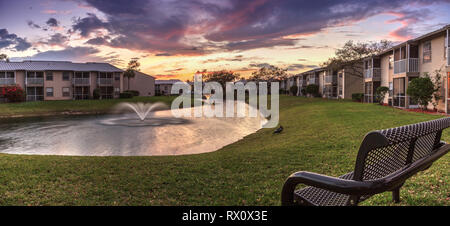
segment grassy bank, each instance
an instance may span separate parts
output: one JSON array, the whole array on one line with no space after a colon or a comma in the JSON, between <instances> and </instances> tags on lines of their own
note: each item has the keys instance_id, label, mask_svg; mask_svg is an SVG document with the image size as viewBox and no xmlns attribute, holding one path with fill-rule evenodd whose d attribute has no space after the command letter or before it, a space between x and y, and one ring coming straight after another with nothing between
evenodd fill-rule
<instances>
[{"instance_id":1,"label":"grassy bank","mask_svg":"<svg viewBox=\"0 0 450 226\"><path fill-rule=\"evenodd\" d=\"M96 100L81 100L47 101L32 102L12 103L6 103L0 104L0 117L16 117L25 116L48 115L63 113L68 113L72 112L89 114L90 113L106 113L115 105L121 102L163 102L169 105L175 97L153 96L155 97L135 97L131 99L118 99Z\"/></svg>"},{"instance_id":2,"label":"grassy bank","mask_svg":"<svg viewBox=\"0 0 450 226\"><path fill-rule=\"evenodd\" d=\"M353 169L358 148L365 133L373 130L403 125L436 118L436 116L407 112L387 107L370 104L282 96L280 103L280 122L284 129L283 134L272 135L273 129L263 129L215 152L196 155L157 157L76 157L0 155L0 205L279 205L281 188L286 177L295 171L304 170L335 176L343 175ZM407 181L401 191L402 205L450 205L450 179L450 155L446 155L434 164L429 170L420 173ZM392 205L390 193L383 193L365 201L361 205ZM443 134L443 139L450 142L450 129Z\"/></svg>"}]
</instances>

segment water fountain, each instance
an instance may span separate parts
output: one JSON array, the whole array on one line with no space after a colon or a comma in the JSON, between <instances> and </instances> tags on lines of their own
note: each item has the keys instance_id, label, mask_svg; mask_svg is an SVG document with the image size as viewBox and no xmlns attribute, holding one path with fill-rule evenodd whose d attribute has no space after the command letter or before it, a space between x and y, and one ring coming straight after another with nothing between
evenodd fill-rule
<instances>
[{"instance_id":1,"label":"water fountain","mask_svg":"<svg viewBox=\"0 0 450 226\"><path fill-rule=\"evenodd\" d=\"M100 123L104 125L119 126L130 126L134 127L141 126L160 126L170 124L183 124L188 122L188 120L180 118L168 117L155 117L153 113L157 110L167 109L167 105L163 103L159 102L153 103L133 103L125 102L117 105L112 113L116 113L113 117L103 120ZM117 117L117 113L122 114ZM130 113L128 114L123 114L124 113Z\"/></svg>"},{"instance_id":2,"label":"water fountain","mask_svg":"<svg viewBox=\"0 0 450 226\"><path fill-rule=\"evenodd\" d=\"M201 100L204 102L208 104L210 104L210 102L211 94L204 94L203 96L207 99L205 100Z\"/></svg>"},{"instance_id":3,"label":"water fountain","mask_svg":"<svg viewBox=\"0 0 450 226\"><path fill-rule=\"evenodd\" d=\"M129 103L125 102L127 103L122 103L117 106L116 109L117 110L127 109L132 109L137 115L141 121L144 121L150 112L159 108L163 108L167 106L166 105L162 103L158 102L153 104L154 103Z\"/></svg>"}]
</instances>

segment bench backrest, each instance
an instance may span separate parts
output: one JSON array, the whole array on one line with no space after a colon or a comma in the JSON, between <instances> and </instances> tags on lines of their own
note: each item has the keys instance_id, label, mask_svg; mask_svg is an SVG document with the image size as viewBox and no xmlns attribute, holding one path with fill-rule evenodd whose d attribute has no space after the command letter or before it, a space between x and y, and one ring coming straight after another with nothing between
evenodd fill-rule
<instances>
[{"instance_id":1,"label":"bench backrest","mask_svg":"<svg viewBox=\"0 0 450 226\"><path fill-rule=\"evenodd\" d=\"M407 165L431 154L439 147L441 138L442 130L446 128L450 127L450 117L430 121L388 129L371 132L366 135L360 147L357 157L353 179L358 181L375 180L386 176L399 170Z\"/></svg>"}]
</instances>

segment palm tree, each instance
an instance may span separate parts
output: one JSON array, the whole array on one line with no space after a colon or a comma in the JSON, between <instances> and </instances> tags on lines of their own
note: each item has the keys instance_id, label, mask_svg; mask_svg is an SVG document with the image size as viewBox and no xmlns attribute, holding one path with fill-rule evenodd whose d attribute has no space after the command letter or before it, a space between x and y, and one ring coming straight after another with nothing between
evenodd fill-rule
<instances>
[{"instance_id":1,"label":"palm tree","mask_svg":"<svg viewBox=\"0 0 450 226\"><path fill-rule=\"evenodd\" d=\"M133 58L129 61L127 69L125 71L123 76L128 78L128 90L130 90L130 78L134 78L135 76L135 71L139 71L140 63L139 63L137 58Z\"/></svg>"}]
</instances>

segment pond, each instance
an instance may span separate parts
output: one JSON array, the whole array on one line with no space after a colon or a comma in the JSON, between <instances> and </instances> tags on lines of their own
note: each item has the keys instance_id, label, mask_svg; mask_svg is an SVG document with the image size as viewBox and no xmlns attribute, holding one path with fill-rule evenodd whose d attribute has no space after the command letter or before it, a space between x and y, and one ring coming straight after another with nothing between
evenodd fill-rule
<instances>
[{"instance_id":1,"label":"pond","mask_svg":"<svg viewBox=\"0 0 450 226\"><path fill-rule=\"evenodd\" d=\"M64 117L17 119L0 122L0 153L40 155L102 156L142 156L195 154L215 151L222 147L235 142L260 129L265 120L260 117L228 118L208 118L204 117L198 118L193 117L174 119L170 110L161 110L153 113L152 118L157 119L161 122L150 126L129 126L121 124L110 124L122 116L131 122L138 119L131 113L119 115L87 116L68 116ZM167 119L172 123L165 123Z\"/></svg>"}]
</instances>

